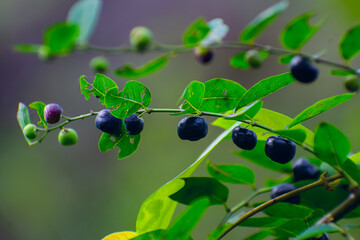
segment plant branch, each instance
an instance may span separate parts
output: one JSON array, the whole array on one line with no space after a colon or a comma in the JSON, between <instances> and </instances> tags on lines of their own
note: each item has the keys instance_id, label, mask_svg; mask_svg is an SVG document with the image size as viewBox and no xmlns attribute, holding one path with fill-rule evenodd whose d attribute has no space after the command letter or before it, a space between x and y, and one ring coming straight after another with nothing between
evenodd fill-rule
<instances>
[{"instance_id":1,"label":"plant branch","mask_svg":"<svg viewBox=\"0 0 360 240\"><path fill-rule=\"evenodd\" d=\"M321 186L325 186L326 187L330 182L334 181L343 177L340 173L337 174L330 177L327 177L324 175L317 181L282 195L276 198L270 200L254 208L248 212L241 216L235 221L231 223L228 227L223 230L217 239L221 239L222 238L233 229L238 225L247 219L267 208L277 203L285 200L297 195L301 193Z\"/></svg>"},{"instance_id":2,"label":"plant branch","mask_svg":"<svg viewBox=\"0 0 360 240\"><path fill-rule=\"evenodd\" d=\"M263 50L267 51L273 55L297 55L305 57L317 63L344 70L354 74L359 75L360 73L355 69L345 64L334 62L317 56L312 54L300 53L296 51L259 44L249 44L230 41L216 44L210 46L210 48L215 49L229 49L248 50L252 49ZM90 45L80 46L75 50L79 51L83 51L98 52L108 54L116 54L135 53L139 53L131 47L127 46L113 47L105 47L88 44ZM184 53L189 53L193 51L193 48L197 46L197 45L190 46L178 45L154 44L147 52L163 52L179 54Z\"/></svg>"}]
</instances>

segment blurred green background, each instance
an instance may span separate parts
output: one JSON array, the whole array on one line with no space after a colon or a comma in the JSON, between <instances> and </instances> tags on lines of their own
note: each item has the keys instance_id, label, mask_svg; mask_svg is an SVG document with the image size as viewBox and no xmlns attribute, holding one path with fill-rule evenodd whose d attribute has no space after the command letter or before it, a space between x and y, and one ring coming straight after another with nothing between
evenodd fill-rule
<instances>
[{"instance_id":1,"label":"blurred green background","mask_svg":"<svg viewBox=\"0 0 360 240\"><path fill-rule=\"evenodd\" d=\"M81 74L91 78L95 75L88 67L88 62L96 53L77 54L43 63L34 55L23 55L12 52L12 46L16 43L41 43L43 30L52 23L64 20L74 0L16 0L12 1L0 1L0 63L2 92L0 96L1 115L0 188L0 240L34 240L45 239L60 240L99 239L113 232L127 230L135 230L136 217L142 202L154 191L186 168L222 130L211 126L208 136L200 142L187 142L179 140L175 130L180 117L170 117L164 114L145 115L145 125L138 151L133 155L123 160L118 160L116 151L100 153L97 148L97 141L101 134L94 126L94 119L88 119L70 124L79 133L79 141L77 145L69 147L60 146L57 142L57 133L51 133L42 144L29 148L24 140L16 119L17 106L20 101L26 104L39 100L48 103L59 103L67 116L74 116L94 110L99 110L103 107L94 99L86 102L80 92L78 81ZM127 44L129 31L135 26L144 25L152 30L158 43L181 44L183 32L192 21L201 16L209 20L219 17L231 28L226 40L236 40L242 28L260 12L278 1L242 0L219 1L215 0L182 1L140 0L125 1L105 0L99 22L90 43L105 46L115 46ZM216 50L214 62L207 66L199 65L191 54L185 54L173 59L164 70L140 80L150 89L153 97L151 107L174 107L185 86L192 80L204 81L217 77L232 79L247 87L266 77L288 71L288 67L277 63L277 57L270 57L261 70L240 71L229 66L229 58L234 54L234 50ZM326 15L327 21L325 25L303 49L309 53L315 53L323 49L329 50L325 58L341 63L338 51L338 40L348 28L360 23L360 2L356 0L293 0L288 10L259 37L258 43L279 46L278 35L291 19L309 10L315 10L320 18ZM319 80L310 85L295 83L265 99L265 107L293 117L305 108L321 99L345 92L341 78L330 76L328 67L319 66L321 72ZM352 152L358 152L360 148L359 98L357 95L353 100L305 123L312 130L319 121L326 121L336 125L347 134L352 143ZM249 164L232 154L236 149L231 142L224 142L209 157L214 163L244 163L254 168L257 174L257 187L262 186L266 177L277 178L278 174ZM222 206L211 208L193 234L195 239L203 239L217 225L224 214ZM129 62L139 66L152 58L155 54L109 56L113 68ZM231 185L229 205L236 204L251 191L248 187ZM240 239L250 234L253 230L237 229L225 239ZM208 176L202 164L194 175ZM121 87L126 81L109 74ZM360 237L360 231L354 231L355 240ZM359 63L358 58L351 63L356 68ZM32 120L37 119L36 113L31 111ZM359 224L358 220L353 219L346 222ZM297 151L300 157L305 152ZM184 208L179 206L177 213ZM214 119L206 118L210 123Z\"/></svg>"}]
</instances>

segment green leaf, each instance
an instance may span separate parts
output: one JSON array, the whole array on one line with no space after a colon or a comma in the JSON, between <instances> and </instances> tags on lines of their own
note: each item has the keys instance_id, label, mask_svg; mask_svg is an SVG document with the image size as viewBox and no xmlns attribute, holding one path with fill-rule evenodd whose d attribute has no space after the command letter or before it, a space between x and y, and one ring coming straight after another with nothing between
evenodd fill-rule
<instances>
[{"instance_id":1,"label":"green leaf","mask_svg":"<svg viewBox=\"0 0 360 240\"><path fill-rule=\"evenodd\" d=\"M279 63L284 64L290 64L291 61L295 55L291 54L288 54L280 56L279 61Z\"/></svg>"},{"instance_id":2,"label":"green leaf","mask_svg":"<svg viewBox=\"0 0 360 240\"><path fill-rule=\"evenodd\" d=\"M262 80L249 89L242 97L237 105L236 109L238 109L247 105L268 95L274 92L279 90L284 87L294 82L296 80L292 77L291 73L284 73L282 74L270 77L266 79Z\"/></svg>"},{"instance_id":3,"label":"green leaf","mask_svg":"<svg viewBox=\"0 0 360 240\"><path fill-rule=\"evenodd\" d=\"M122 132L120 136L115 136L105 133L102 134L99 140L98 147L101 152L105 152L116 147L119 149L118 159L122 159L129 156L135 152L137 151L138 145L140 141L140 134L136 135L130 135L126 130L124 125L123 123Z\"/></svg>"},{"instance_id":4,"label":"green leaf","mask_svg":"<svg viewBox=\"0 0 360 240\"><path fill-rule=\"evenodd\" d=\"M306 137L306 132L302 129L293 129L289 130L279 130L272 132L279 135L283 137L297 142L302 143L305 141Z\"/></svg>"},{"instance_id":5,"label":"green leaf","mask_svg":"<svg viewBox=\"0 0 360 240\"><path fill-rule=\"evenodd\" d=\"M28 109L25 104L24 104L20 102L18 106L17 116L17 120L22 131L22 133L24 128L27 124L31 123L29 115ZM25 138L28 144L30 145L30 139L29 139L24 135Z\"/></svg>"},{"instance_id":6,"label":"green leaf","mask_svg":"<svg viewBox=\"0 0 360 240\"><path fill-rule=\"evenodd\" d=\"M110 111L115 117L120 118L125 118L135 113L141 108L146 109L150 105L151 99L151 95L148 89L141 83L137 81L133 80L131 81L127 81L122 91L118 92L118 88L116 87L110 89L106 92L105 99L105 104L107 108L114 107L118 108L115 110Z\"/></svg>"},{"instance_id":7,"label":"green leaf","mask_svg":"<svg viewBox=\"0 0 360 240\"><path fill-rule=\"evenodd\" d=\"M115 69L114 73L116 76L125 78L130 79L134 79L144 77L146 76L154 73L165 67L168 62L169 58L167 55L166 56L162 56L153 60L138 68L134 68L134 67L128 64L123 65L116 69Z\"/></svg>"},{"instance_id":8,"label":"green leaf","mask_svg":"<svg viewBox=\"0 0 360 240\"><path fill-rule=\"evenodd\" d=\"M274 236L285 238L295 237L300 234L300 233L306 229L307 229L307 225L306 224L303 220L298 218L295 218L290 220L285 223L284 224L272 229L274 232Z\"/></svg>"},{"instance_id":9,"label":"green leaf","mask_svg":"<svg viewBox=\"0 0 360 240\"><path fill-rule=\"evenodd\" d=\"M79 35L79 27L75 24L68 23L64 22L60 22L53 25L47 28L44 34L44 45L49 48L50 55L66 55L72 51L76 43L76 41Z\"/></svg>"},{"instance_id":10,"label":"green leaf","mask_svg":"<svg viewBox=\"0 0 360 240\"><path fill-rule=\"evenodd\" d=\"M315 12L308 12L295 18L291 21L289 23L285 28L280 37L282 45L288 49L297 50L303 47L320 28L323 24L325 20L322 20L313 25L308 24L310 20L315 14Z\"/></svg>"},{"instance_id":11,"label":"green leaf","mask_svg":"<svg viewBox=\"0 0 360 240\"><path fill-rule=\"evenodd\" d=\"M360 172L359 168L351 159L347 158L344 162L341 167L347 174L357 182L360 184Z\"/></svg>"},{"instance_id":12,"label":"green leaf","mask_svg":"<svg viewBox=\"0 0 360 240\"><path fill-rule=\"evenodd\" d=\"M75 3L71 8L68 14L67 18L67 22L75 24L79 26L79 35L77 39L77 43L83 44L88 42L88 41L91 36L98 21L102 5L102 1L98 0L82 0Z\"/></svg>"},{"instance_id":13,"label":"green leaf","mask_svg":"<svg viewBox=\"0 0 360 240\"><path fill-rule=\"evenodd\" d=\"M268 237L272 234L272 232L268 230L264 230L260 231L249 236L244 239L245 240L262 240Z\"/></svg>"},{"instance_id":14,"label":"green leaf","mask_svg":"<svg viewBox=\"0 0 360 240\"><path fill-rule=\"evenodd\" d=\"M280 13L281 13L288 7L289 3L286 1L282 1L270 7L262 12L253 20L247 25L240 35L239 38L241 42L250 44L254 42L255 40L260 34L263 31L275 20Z\"/></svg>"},{"instance_id":15,"label":"green leaf","mask_svg":"<svg viewBox=\"0 0 360 240\"><path fill-rule=\"evenodd\" d=\"M345 60L349 60L356 56L360 51L360 43L358 40L360 37L360 25L356 25L347 31L343 36L340 42L339 50L341 55Z\"/></svg>"},{"instance_id":16,"label":"green leaf","mask_svg":"<svg viewBox=\"0 0 360 240\"><path fill-rule=\"evenodd\" d=\"M247 62L246 57L246 51L238 53L236 55L232 56L232 58L230 60L230 65L235 68L242 69L248 69L250 68L250 64Z\"/></svg>"},{"instance_id":17,"label":"green leaf","mask_svg":"<svg viewBox=\"0 0 360 240\"><path fill-rule=\"evenodd\" d=\"M182 99L185 99L185 103L180 107L186 111L180 114L184 114L190 112L198 112L203 100L204 95L205 91L205 85L202 83L198 81L192 81L186 88L183 93L179 101Z\"/></svg>"},{"instance_id":18,"label":"green leaf","mask_svg":"<svg viewBox=\"0 0 360 240\"><path fill-rule=\"evenodd\" d=\"M166 230L162 229L158 229L153 231L147 232L137 236L138 237L131 238L131 240L159 240L164 238L166 234Z\"/></svg>"},{"instance_id":19,"label":"green leaf","mask_svg":"<svg viewBox=\"0 0 360 240\"><path fill-rule=\"evenodd\" d=\"M253 171L248 167L243 165L216 165L209 161L207 161L207 170L210 175L216 179L220 181L231 183L240 184L250 184L250 185L254 184L255 180L255 176Z\"/></svg>"},{"instance_id":20,"label":"green leaf","mask_svg":"<svg viewBox=\"0 0 360 240\"><path fill-rule=\"evenodd\" d=\"M204 18L199 18L193 22L186 30L184 34L183 39L184 45L191 47L199 43L207 36L210 31L210 28Z\"/></svg>"},{"instance_id":21,"label":"green leaf","mask_svg":"<svg viewBox=\"0 0 360 240\"><path fill-rule=\"evenodd\" d=\"M288 221L288 220L284 218L272 217L252 217L239 224L238 226L245 227L265 228L277 227L278 226L283 224Z\"/></svg>"},{"instance_id":22,"label":"green leaf","mask_svg":"<svg viewBox=\"0 0 360 240\"><path fill-rule=\"evenodd\" d=\"M351 147L350 143L348 139L339 129L332 125L328 123L322 122L324 123L320 123L316 130L314 140L314 151L317 157L323 161L333 166L341 166L347 158L347 155L350 153Z\"/></svg>"},{"instance_id":23,"label":"green leaf","mask_svg":"<svg viewBox=\"0 0 360 240\"><path fill-rule=\"evenodd\" d=\"M208 197L210 201L210 205L215 205L224 204L227 200L229 192L228 188L215 179L207 177L187 177L189 178L183 178L184 182L185 180L185 185L180 190L173 194L169 196L172 200L186 205L190 205L193 201L203 197Z\"/></svg>"},{"instance_id":24,"label":"green leaf","mask_svg":"<svg viewBox=\"0 0 360 240\"><path fill-rule=\"evenodd\" d=\"M32 44L16 44L13 48L16 52L28 54L37 54L39 49L41 46L42 45Z\"/></svg>"},{"instance_id":25,"label":"green leaf","mask_svg":"<svg viewBox=\"0 0 360 240\"><path fill-rule=\"evenodd\" d=\"M313 105L307 108L295 117L293 121L289 124L288 128L290 128L298 124L314 117L322 113L351 99L354 95L355 94L349 93L345 94L344 94L331 97L317 102Z\"/></svg>"},{"instance_id":26,"label":"green leaf","mask_svg":"<svg viewBox=\"0 0 360 240\"><path fill-rule=\"evenodd\" d=\"M328 223L330 224L324 224L316 226L313 226L309 228L298 236L298 237L295 238L295 240L304 240L316 237L320 237L325 233L331 233L342 232L342 230L340 227L333 223Z\"/></svg>"},{"instance_id":27,"label":"green leaf","mask_svg":"<svg viewBox=\"0 0 360 240\"><path fill-rule=\"evenodd\" d=\"M40 121L38 124L45 127L49 124L45 121L44 114L44 109L46 105L45 103L39 101L35 101L37 102L34 102L30 104L29 103L29 107L36 110L38 115L39 115Z\"/></svg>"},{"instance_id":28,"label":"green leaf","mask_svg":"<svg viewBox=\"0 0 360 240\"><path fill-rule=\"evenodd\" d=\"M200 108L201 111L220 113L228 111L233 109L236 107L237 103L241 97L246 91L244 87L237 83L233 81L226 79L219 78L215 78L205 82L204 84L205 88L205 92L202 100L202 104Z\"/></svg>"},{"instance_id":29,"label":"green leaf","mask_svg":"<svg viewBox=\"0 0 360 240\"><path fill-rule=\"evenodd\" d=\"M235 152L235 155L239 156L244 159L249 161L260 166L276 171L281 172L291 172L292 170L291 165L290 163L284 164L280 164L273 161L269 158L266 155L264 150L265 148L265 141L258 140L258 141L254 149L250 150L243 150L239 152Z\"/></svg>"},{"instance_id":30,"label":"green leaf","mask_svg":"<svg viewBox=\"0 0 360 240\"><path fill-rule=\"evenodd\" d=\"M338 76L352 76L357 75L353 72L347 71L346 70L336 69L332 69L330 72L331 75Z\"/></svg>"},{"instance_id":31,"label":"green leaf","mask_svg":"<svg viewBox=\"0 0 360 240\"><path fill-rule=\"evenodd\" d=\"M205 150L196 160L195 162L184 171L172 180L161 187L145 200L141 207L137 218L136 227L136 232L140 234L162 228L167 228L170 221L174 212L177 203L169 198L168 196L176 192L183 187L183 183L182 178L190 177L195 170L208 155L232 130L240 124L236 122L232 127L225 131L216 138Z\"/></svg>"},{"instance_id":32,"label":"green leaf","mask_svg":"<svg viewBox=\"0 0 360 240\"><path fill-rule=\"evenodd\" d=\"M238 53L231 58L230 61L230 65L234 67L234 68L243 69L248 69L251 67L246 58L246 51L245 51ZM269 56L270 55L268 51L260 49L256 51L258 51L262 61L266 60Z\"/></svg>"},{"instance_id":33,"label":"green leaf","mask_svg":"<svg viewBox=\"0 0 360 240\"><path fill-rule=\"evenodd\" d=\"M105 105L105 96L108 90L110 89L117 88L117 86L115 82L106 76L102 74L97 73L94 79L94 80L93 84L91 84L85 80L85 76L84 75L80 77L80 86L81 92L84 96L86 100L89 100L91 93L98 98L101 104Z\"/></svg>"},{"instance_id":34,"label":"green leaf","mask_svg":"<svg viewBox=\"0 0 360 240\"><path fill-rule=\"evenodd\" d=\"M210 205L210 200L205 197L193 202L175 221L169 228L167 231L166 236L163 240L185 240L189 239L191 233L202 217Z\"/></svg>"},{"instance_id":35,"label":"green leaf","mask_svg":"<svg viewBox=\"0 0 360 240\"><path fill-rule=\"evenodd\" d=\"M313 210L305 206L299 205L284 202L280 202L267 208L263 210L263 212L272 217L287 218L287 219L300 218L305 218L309 216L310 216L313 211Z\"/></svg>"}]
</instances>

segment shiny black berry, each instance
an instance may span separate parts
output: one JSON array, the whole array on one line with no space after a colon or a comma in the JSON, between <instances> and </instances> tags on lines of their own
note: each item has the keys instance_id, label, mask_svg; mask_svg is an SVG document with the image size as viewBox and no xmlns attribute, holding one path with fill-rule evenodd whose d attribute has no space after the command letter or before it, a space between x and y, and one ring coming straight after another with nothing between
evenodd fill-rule
<instances>
[{"instance_id":1,"label":"shiny black berry","mask_svg":"<svg viewBox=\"0 0 360 240\"><path fill-rule=\"evenodd\" d=\"M240 148L242 149L249 150L253 149L256 145L257 141L257 136L254 131L238 126L239 127L234 128L231 135L234 143L236 145Z\"/></svg>"},{"instance_id":2,"label":"shiny black berry","mask_svg":"<svg viewBox=\"0 0 360 240\"><path fill-rule=\"evenodd\" d=\"M44 111L44 115L45 121L51 124L56 123L60 120L63 109L57 104L53 104L53 103L45 106Z\"/></svg>"},{"instance_id":3,"label":"shiny black berry","mask_svg":"<svg viewBox=\"0 0 360 240\"><path fill-rule=\"evenodd\" d=\"M95 120L95 124L98 129L106 133L113 135L120 135L121 133L122 123L122 119L117 118L110 113L110 110L106 109L104 109L99 112Z\"/></svg>"},{"instance_id":4,"label":"shiny black berry","mask_svg":"<svg viewBox=\"0 0 360 240\"><path fill-rule=\"evenodd\" d=\"M271 192L271 199L273 199L287 193L292 191L296 189L295 186L289 183L283 183L273 187L273 188ZM283 201L284 202L292 203L295 204L299 204L300 202L300 196L298 195L296 196L294 196Z\"/></svg>"},{"instance_id":5,"label":"shiny black berry","mask_svg":"<svg viewBox=\"0 0 360 240\"><path fill-rule=\"evenodd\" d=\"M207 64L210 63L213 58L214 54L210 49L200 46L198 46L194 48L194 55L198 62L203 64Z\"/></svg>"},{"instance_id":6,"label":"shiny black berry","mask_svg":"<svg viewBox=\"0 0 360 240\"><path fill-rule=\"evenodd\" d=\"M178 125L177 130L178 135L181 139L185 140L196 141L206 136L208 131L208 127L207 123L205 119L201 117L186 117L182 119L181 119Z\"/></svg>"},{"instance_id":7,"label":"shiny black berry","mask_svg":"<svg viewBox=\"0 0 360 240\"><path fill-rule=\"evenodd\" d=\"M299 56L295 56L291 61L290 65L291 69L291 73L293 77L299 81L304 83L308 83L312 82L316 80L318 76L318 68L317 68L311 64L309 60L303 57Z\"/></svg>"},{"instance_id":8,"label":"shiny black berry","mask_svg":"<svg viewBox=\"0 0 360 240\"><path fill-rule=\"evenodd\" d=\"M137 116L136 114L132 114L132 115L126 118L125 117L124 123L125 121L125 127L129 134L132 135L136 135L140 133L143 130L144 126L144 121Z\"/></svg>"},{"instance_id":9,"label":"shiny black berry","mask_svg":"<svg viewBox=\"0 0 360 240\"><path fill-rule=\"evenodd\" d=\"M272 136L267 139L265 147L265 153L268 157L274 161L279 163L284 164L292 160L295 155L296 151L296 147L295 143L287 139L283 138L279 136Z\"/></svg>"},{"instance_id":10,"label":"shiny black berry","mask_svg":"<svg viewBox=\"0 0 360 240\"><path fill-rule=\"evenodd\" d=\"M295 161L294 161L292 165L292 169L294 177L294 181L297 181L309 179L316 179L319 177L320 173L319 169L316 166L311 164L307 159L303 158L300 158Z\"/></svg>"}]
</instances>

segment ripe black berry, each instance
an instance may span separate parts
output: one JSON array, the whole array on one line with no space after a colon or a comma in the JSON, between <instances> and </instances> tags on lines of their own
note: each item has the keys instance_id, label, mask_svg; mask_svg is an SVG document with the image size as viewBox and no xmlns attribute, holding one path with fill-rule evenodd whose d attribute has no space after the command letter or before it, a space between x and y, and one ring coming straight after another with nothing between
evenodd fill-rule
<instances>
[{"instance_id":1,"label":"ripe black berry","mask_svg":"<svg viewBox=\"0 0 360 240\"><path fill-rule=\"evenodd\" d=\"M210 49L200 46L198 46L194 48L194 55L198 62L204 64L208 64L213 59L214 53Z\"/></svg>"},{"instance_id":2,"label":"ripe black berry","mask_svg":"<svg viewBox=\"0 0 360 240\"><path fill-rule=\"evenodd\" d=\"M257 136L254 131L238 126L239 127L234 128L232 132L232 139L235 145L242 149L249 150L253 149L256 145L257 141Z\"/></svg>"},{"instance_id":3,"label":"ripe black berry","mask_svg":"<svg viewBox=\"0 0 360 240\"><path fill-rule=\"evenodd\" d=\"M44 117L46 122L51 123L51 124L56 123L60 120L63 109L57 104L53 104L53 103L45 106L44 111Z\"/></svg>"},{"instance_id":4,"label":"ripe black berry","mask_svg":"<svg viewBox=\"0 0 360 240\"><path fill-rule=\"evenodd\" d=\"M318 76L318 69L309 62L309 60L303 57L299 56L295 56L291 61L291 64L290 62L292 76L299 81L305 83L309 83L315 81Z\"/></svg>"},{"instance_id":5,"label":"ripe black berry","mask_svg":"<svg viewBox=\"0 0 360 240\"><path fill-rule=\"evenodd\" d=\"M98 114L95 120L95 124L98 129L106 133L113 135L120 135L122 126L122 119L117 118L110 113L110 110L106 109L102 109Z\"/></svg>"},{"instance_id":6,"label":"ripe black berry","mask_svg":"<svg viewBox=\"0 0 360 240\"><path fill-rule=\"evenodd\" d=\"M294 176L294 180L297 181L309 179L316 179L318 178L320 173L318 168L314 165L311 164L307 159L303 158L300 158L293 162L292 167L293 172Z\"/></svg>"},{"instance_id":7,"label":"ripe black berry","mask_svg":"<svg viewBox=\"0 0 360 240\"><path fill-rule=\"evenodd\" d=\"M144 121L137 116L136 114L132 114L132 115L126 118L125 117L124 123L125 121L125 127L129 134L132 135L136 135L140 133L143 130L144 126Z\"/></svg>"},{"instance_id":8,"label":"ripe black berry","mask_svg":"<svg viewBox=\"0 0 360 240\"><path fill-rule=\"evenodd\" d=\"M205 119L201 117L186 117L182 119L181 119L178 125L177 131L179 138L185 140L196 141L206 136L208 131L208 127L207 123Z\"/></svg>"},{"instance_id":9,"label":"ripe black berry","mask_svg":"<svg viewBox=\"0 0 360 240\"><path fill-rule=\"evenodd\" d=\"M273 188L271 192L271 199L273 199L287 193L292 191L296 189L294 185L287 183L283 183L273 187ZM295 204L299 204L300 202L300 196L298 195L296 196L294 196L283 201L284 202L292 203Z\"/></svg>"},{"instance_id":10,"label":"ripe black berry","mask_svg":"<svg viewBox=\"0 0 360 240\"><path fill-rule=\"evenodd\" d=\"M296 151L296 145L291 141L287 139L283 138L279 136L272 136L267 139L265 147L265 153L268 157L274 161L279 163L284 164L292 160L295 155Z\"/></svg>"}]
</instances>

